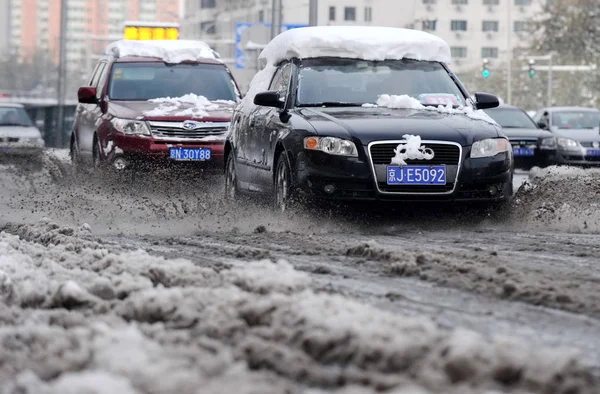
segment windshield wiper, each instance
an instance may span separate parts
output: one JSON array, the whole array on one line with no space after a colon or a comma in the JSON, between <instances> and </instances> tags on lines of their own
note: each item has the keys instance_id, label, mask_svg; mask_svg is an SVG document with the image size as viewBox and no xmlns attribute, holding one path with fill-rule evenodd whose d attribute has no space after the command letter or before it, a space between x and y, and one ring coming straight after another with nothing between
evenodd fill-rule
<instances>
[{"instance_id":1,"label":"windshield wiper","mask_svg":"<svg viewBox=\"0 0 600 394\"><path fill-rule=\"evenodd\" d=\"M352 107L361 106L364 104L362 103L343 102L331 101L326 101L328 102L315 103L301 104L298 106L303 107Z\"/></svg>"}]
</instances>

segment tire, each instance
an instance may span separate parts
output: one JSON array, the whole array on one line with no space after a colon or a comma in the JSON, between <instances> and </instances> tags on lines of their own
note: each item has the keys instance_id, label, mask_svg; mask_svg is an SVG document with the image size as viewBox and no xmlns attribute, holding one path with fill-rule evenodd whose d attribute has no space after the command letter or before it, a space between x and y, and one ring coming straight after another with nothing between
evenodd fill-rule
<instances>
[{"instance_id":1,"label":"tire","mask_svg":"<svg viewBox=\"0 0 600 394\"><path fill-rule=\"evenodd\" d=\"M281 212L285 212L294 207L297 201L294 190L293 179L292 179L290 167L286 157L285 153L280 154L278 159L274 178L275 198L275 208Z\"/></svg>"},{"instance_id":2,"label":"tire","mask_svg":"<svg viewBox=\"0 0 600 394\"><path fill-rule=\"evenodd\" d=\"M235 167L235 163L234 154L230 153L227 158L225 170L225 196L226 200L231 201L236 201L238 198L237 175Z\"/></svg>"}]
</instances>

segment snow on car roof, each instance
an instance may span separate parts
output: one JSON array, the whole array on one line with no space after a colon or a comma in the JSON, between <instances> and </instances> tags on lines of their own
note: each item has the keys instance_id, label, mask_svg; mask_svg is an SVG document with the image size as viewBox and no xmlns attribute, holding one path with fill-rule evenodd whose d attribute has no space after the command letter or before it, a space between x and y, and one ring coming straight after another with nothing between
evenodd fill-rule
<instances>
[{"instance_id":1,"label":"snow on car roof","mask_svg":"<svg viewBox=\"0 0 600 394\"><path fill-rule=\"evenodd\" d=\"M422 31L399 28L363 26L319 26L293 29L284 32L275 37L260 54L259 58L263 67L267 64L276 65L281 61L293 58L337 57L362 59L367 60L397 60L405 58L428 61L434 61L449 63L451 59L451 52L447 43L437 36Z\"/></svg>"},{"instance_id":2,"label":"snow on car roof","mask_svg":"<svg viewBox=\"0 0 600 394\"><path fill-rule=\"evenodd\" d=\"M109 45L105 51L105 55L112 55L118 57L147 57L158 58L170 64L179 63L186 61L196 61L204 59L219 60L219 55L205 42L193 40L157 40L147 41L125 40L119 40Z\"/></svg>"}]
</instances>

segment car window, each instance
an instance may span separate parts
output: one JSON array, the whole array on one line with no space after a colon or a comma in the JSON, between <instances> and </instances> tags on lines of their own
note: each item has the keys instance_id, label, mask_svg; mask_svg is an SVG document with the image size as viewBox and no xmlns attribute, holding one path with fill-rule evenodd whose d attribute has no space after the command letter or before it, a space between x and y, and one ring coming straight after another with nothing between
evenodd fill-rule
<instances>
[{"instance_id":1,"label":"car window","mask_svg":"<svg viewBox=\"0 0 600 394\"><path fill-rule=\"evenodd\" d=\"M368 103L376 103L380 95L407 95L420 101L424 104L436 105L452 103L457 106L466 104L464 95L447 71L440 63L405 59L401 60L367 61L356 59L326 58L304 60L301 66L299 76L298 105L308 105L326 102L339 102L363 104Z\"/></svg>"},{"instance_id":2,"label":"car window","mask_svg":"<svg viewBox=\"0 0 600 394\"><path fill-rule=\"evenodd\" d=\"M600 112L588 111L558 111L552 113L552 126L563 129L589 129L598 128L600 125Z\"/></svg>"},{"instance_id":3,"label":"car window","mask_svg":"<svg viewBox=\"0 0 600 394\"><path fill-rule=\"evenodd\" d=\"M287 63L281 66L276 72L270 85L269 90L273 90L279 92L280 97L286 97L287 95L290 80L291 72L291 63Z\"/></svg>"},{"instance_id":4,"label":"car window","mask_svg":"<svg viewBox=\"0 0 600 394\"><path fill-rule=\"evenodd\" d=\"M484 110L487 114L497 122L501 127L506 128L518 128L533 129L537 128L536 124L533 121L526 113L518 109L506 108L496 108L494 109Z\"/></svg>"},{"instance_id":5,"label":"car window","mask_svg":"<svg viewBox=\"0 0 600 394\"><path fill-rule=\"evenodd\" d=\"M104 69L106 64L105 62L100 62L102 63L99 63L91 80L89 84L89 86L93 87L97 87L99 79Z\"/></svg>"},{"instance_id":6,"label":"car window","mask_svg":"<svg viewBox=\"0 0 600 394\"><path fill-rule=\"evenodd\" d=\"M230 74L222 64L198 64L182 63L174 65L170 65L160 62L128 62L126 63L113 63L108 88L108 95L113 100L144 101L158 98L175 97L181 97L191 93L211 100L218 100L237 101L238 98L233 80Z\"/></svg>"},{"instance_id":7,"label":"car window","mask_svg":"<svg viewBox=\"0 0 600 394\"><path fill-rule=\"evenodd\" d=\"M32 122L24 108L14 107L0 107L0 127L7 126L22 126L29 127L34 126Z\"/></svg>"}]
</instances>

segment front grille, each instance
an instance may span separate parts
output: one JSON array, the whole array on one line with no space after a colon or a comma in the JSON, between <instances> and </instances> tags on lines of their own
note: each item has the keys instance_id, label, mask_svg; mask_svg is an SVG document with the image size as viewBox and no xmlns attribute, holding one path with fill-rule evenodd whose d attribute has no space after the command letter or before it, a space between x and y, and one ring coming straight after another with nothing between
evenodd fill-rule
<instances>
[{"instance_id":1,"label":"front grille","mask_svg":"<svg viewBox=\"0 0 600 394\"><path fill-rule=\"evenodd\" d=\"M516 146L519 147L524 146L537 145L537 139L511 139L509 140L512 146Z\"/></svg>"},{"instance_id":2,"label":"front grille","mask_svg":"<svg viewBox=\"0 0 600 394\"><path fill-rule=\"evenodd\" d=\"M580 144L584 147L589 148L593 148L594 146L593 147L594 142L588 141L583 141L585 142L580 142ZM597 141L596 143L598 143Z\"/></svg>"},{"instance_id":3,"label":"front grille","mask_svg":"<svg viewBox=\"0 0 600 394\"><path fill-rule=\"evenodd\" d=\"M443 164L450 165L458 165L460 158L460 148L455 145L435 143L423 143L424 146L433 150L435 156L430 160L406 160L407 165L439 165ZM395 154L394 150L400 143L383 143L381 144L375 144L370 147L370 152L372 161L374 165L382 164L389 165ZM427 186L427 191L432 191L432 187ZM404 191L405 186L402 187Z\"/></svg>"},{"instance_id":4,"label":"front grille","mask_svg":"<svg viewBox=\"0 0 600 394\"><path fill-rule=\"evenodd\" d=\"M228 123L212 123L208 122L200 125L198 128L191 130L187 130L183 128L183 122L149 122L152 135L156 138L169 139L197 139L214 136L221 136L227 132L228 127Z\"/></svg>"}]
</instances>

